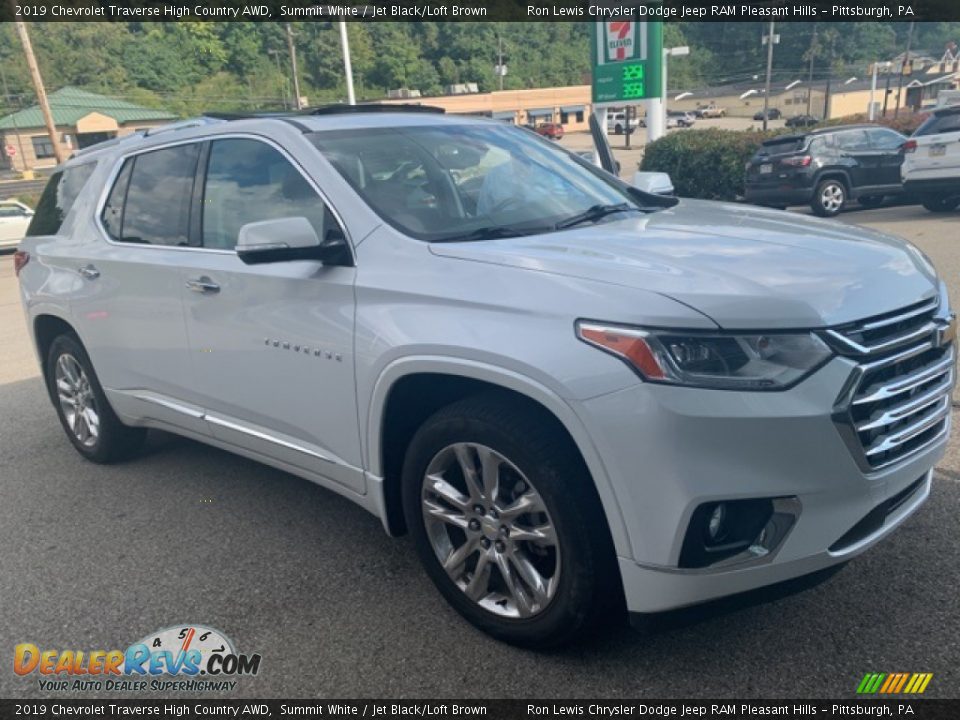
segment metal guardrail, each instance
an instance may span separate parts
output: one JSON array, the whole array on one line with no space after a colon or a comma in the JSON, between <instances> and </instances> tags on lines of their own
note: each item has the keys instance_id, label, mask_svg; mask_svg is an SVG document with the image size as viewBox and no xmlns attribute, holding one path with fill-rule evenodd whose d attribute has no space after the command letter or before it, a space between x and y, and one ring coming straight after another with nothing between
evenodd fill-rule
<instances>
[{"instance_id":1,"label":"metal guardrail","mask_svg":"<svg viewBox=\"0 0 960 720\"><path fill-rule=\"evenodd\" d=\"M36 195L41 193L47 182L47 178L44 177L31 180L22 180L0 181L0 199L9 199L24 195Z\"/></svg>"}]
</instances>

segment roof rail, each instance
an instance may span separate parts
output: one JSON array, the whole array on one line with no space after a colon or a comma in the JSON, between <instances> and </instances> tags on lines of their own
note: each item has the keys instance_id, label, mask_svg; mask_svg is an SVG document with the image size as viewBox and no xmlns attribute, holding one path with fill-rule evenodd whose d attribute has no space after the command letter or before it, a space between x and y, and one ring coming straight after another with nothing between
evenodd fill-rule
<instances>
[{"instance_id":1,"label":"roof rail","mask_svg":"<svg viewBox=\"0 0 960 720\"><path fill-rule=\"evenodd\" d=\"M162 133L203 126L222 121L222 119L211 115L192 118L148 129L145 134L148 138Z\"/></svg>"},{"instance_id":2,"label":"roof rail","mask_svg":"<svg viewBox=\"0 0 960 720\"><path fill-rule=\"evenodd\" d=\"M327 115L402 112L441 114L446 113L444 108L434 106L413 104L398 104L394 105L377 103L350 105L340 103L318 106L297 111L230 112L206 112L203 117L220 120L263 119L292 119L305 116L322 116Z\"/></svg>"},{"instance_id":3,"label":"roof rail","mask_svg":"<svg viewBox=\"0 0 960 720\"><path fill-rule=\"evenodd\" d=\"M399 104L370 103L355 105L331 104L304 109L301 114L312 115L350 114L388 112L410 112L419 113L442 114L446 112L444 108L435 106L405 103Z\"/></svg>"}]
</instances>

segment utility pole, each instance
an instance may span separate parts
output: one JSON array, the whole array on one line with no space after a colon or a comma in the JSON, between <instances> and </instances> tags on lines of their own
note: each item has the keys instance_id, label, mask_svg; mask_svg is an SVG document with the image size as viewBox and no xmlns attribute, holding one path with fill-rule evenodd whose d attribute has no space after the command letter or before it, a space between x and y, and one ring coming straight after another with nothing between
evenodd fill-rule
<instances>
[{"instance_id":1,"label":"utility pole","mask_svg":"<svg viewBox=\"0 0 960 720\"><path fill-rule=\"evenodd\" d=\"M346 22L343 20L339 20L339 28L342 50L348 102L349 105L355 105L356 101L354 89L351 62Z\"/></svg>"},{"instance_id":2,"label":"utility pole","mask_svg":"<svg viewBox=\"0 0 960 720\"><path fill-rule=\"evenodd\" d=\"M767 46L767 58L764 102L762 127L765 132L768 128L768 119L769 99L771 88L771 82L773 55L773 47L776 41L775 30L775 22L771 19L768 34L765 39Z\"/></svg>"},{"instance_id":3,"label":"utility pole","mask_svg":"<svg viewBox=\"0 0 960 720\"><path fill-rule=\"evenodd\" d=\"M830 107L832 87L832 82L833 66L835 50L835 44L837 35L835 30L831 29L827 33L829 40L828 67L825 90L823 114L821 119L828 120L830 113Z\"/></svg>"},{"instance_id":4,"label":"utility pole","mask_svg":"<svg viewBox=\"0 0 960 720\"><path fill-rule=\"evenodd\" d=\"M498 33L498 55L497 72L499 79L499 89L501 92L504 88L503 57L503 49L502 38Z\"/></svg>"},{"instance_id":5,"label":"utility pole","mask_svg":"<svg viewBox=\"0 0 960 720\"><path fill-rule=\"evenodd\" d=\"M66 157L61 147L40 72L33 50L26 25L23 21L15 21L14 24L24 49L27 63L49 137L57 162L61 163L65 161Z\"/></svg>"},{"instance_id":6,"label":"utility pole","mask_svg":"<svg viewBox=\"0 0 960 720\"><path fill-rule=\"evenodd\" d=\"M293 78L293 95L294 93L293 105L296 110L301 110L300 90L297 65L296 52L294 41L294 36L290 22L285 23L286 29L286 35L290 59Z\"/></svg>"},{"instance_id":7,"label":"utility pole","mask_svg":"<svg viewBox=\"0 0 960 720\"><path fill-rule=\"evenodd\" d=\"M897 95L894 115L895 119L898 115L900 107L904 73L908 63L910 62L910 53L915 22L911 21L909 27L905 54L900 69L897 88Z\"/></svg>"},{"instance_id":8,"label":"utility pole","mask_svg":"<svg viewBox=\"0 0 960 720\"><path fill-rule=\"evenodd\" d=\"M813 29L809 53L810 59L808 76L807 95L807 101L806 112L807 116L811 116L814 67L817 50L817 24L813 22Z\"/></svg>"}]
</instances>

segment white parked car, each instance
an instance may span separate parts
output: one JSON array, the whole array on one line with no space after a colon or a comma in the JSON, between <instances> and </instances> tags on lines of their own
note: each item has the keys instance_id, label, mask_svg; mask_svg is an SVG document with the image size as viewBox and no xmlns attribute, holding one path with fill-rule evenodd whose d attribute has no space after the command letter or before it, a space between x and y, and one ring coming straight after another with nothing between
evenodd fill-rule
<instances>
[{"instance_id":1,"label":"white parked car","mask_svg":"<svg viewBox=\"0 0 960 720\"><path fill-rule=\"evenodd\" d=\"M960 106L952 106L935 110L928 119L923 122L903 146L903 162L901 169L904 191L916 194L926 209L935 212L946 212L955 209L960 203Z\"/></svg>"},{"instance_id":2,"label":"white parked car","mask_svg":"<svg viewBox=\"0 0 960 720\"><path fill-rule=\"evenodd\" d=\"M624 111L607 112L607 132L612 134L619 135L627 132L631 133L639 127L645 127L643 118L637 116L636 111L634 111L629 119Z\"/></svg>"},{"instance_id":3,"label":"white parked car","mask_svg":"<svg viewBox=\"0 0 960 720\"><path fill-rule=\"evenodd\" d=\"M0 201L0 250L8 249L17 247L25 235L34 213L27 205L15 200Z\"/></svg>"},{"instance_id":4,"label":"white parked car","mask_svg":"<svg viewBox=\"0 0 960 720\"><path fill-rule=\"evenodd\" d=\"M904 241L866 229L741 205L680 199L647 192L615 178L612 154L595 118L590 119L601 170L535 134L496 121L370 106L338 106L308 113L195 123L105 143L78 154L53 176L15 261L24 306L49 395L67 437L83 458L105 463L135 452L148 427L172 431L295 473L352 500L376 515L390 534L410 533L426 572L449 603L468 620L498 638L533 647L565 643L626 612L637 615L681 607L823 570L857 556L893 532L926 500L948 440L955 361L954 320L944 284L923 254ZM667 179L644 174L636 182L663 189ZM390 595L389 578L381 596L357 604L370 609Z\"/></svg>"}]
</instances>

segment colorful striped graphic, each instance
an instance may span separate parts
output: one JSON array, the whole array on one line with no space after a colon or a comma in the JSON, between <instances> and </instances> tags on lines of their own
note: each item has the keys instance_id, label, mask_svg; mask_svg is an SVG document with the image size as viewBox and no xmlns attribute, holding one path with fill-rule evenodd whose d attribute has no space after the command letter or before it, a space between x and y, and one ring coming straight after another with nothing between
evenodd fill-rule
<instances>
[{"instance_id":1,"label":"colorful striped graphic","mask_svg":"<svg viewBox=\"0 0 960 720\"><path fill-rule=\"evenodd\" d=\"M864 677L856 690L856 694L923 694L933 677L933 673L867 673Z\"/></svg>"}]
</instances>

